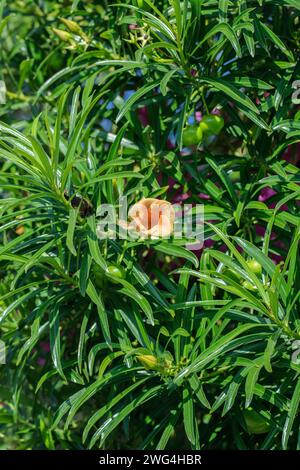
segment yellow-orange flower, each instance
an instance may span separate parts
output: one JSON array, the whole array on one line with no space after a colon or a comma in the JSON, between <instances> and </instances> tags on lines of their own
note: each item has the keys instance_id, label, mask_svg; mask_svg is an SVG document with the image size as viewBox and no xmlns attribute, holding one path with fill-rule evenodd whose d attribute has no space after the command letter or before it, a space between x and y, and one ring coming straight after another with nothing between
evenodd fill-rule
<instances>
[{"instance_id":1,"label":"yellow-orange flower","mask_svg":"<svg viewBox=\"0 0 300 470\"><path fill-rule=\"evenodd\" d=\"M174 222L175 214L174 209L171 204L167 201L151 198L145 198L133 205L130 209L128 214L130 219L131 219L130 228L135 230L143 237L157 238L162 237L168 237L173 233L174 227Z\"/></svg>"}]
</instances>

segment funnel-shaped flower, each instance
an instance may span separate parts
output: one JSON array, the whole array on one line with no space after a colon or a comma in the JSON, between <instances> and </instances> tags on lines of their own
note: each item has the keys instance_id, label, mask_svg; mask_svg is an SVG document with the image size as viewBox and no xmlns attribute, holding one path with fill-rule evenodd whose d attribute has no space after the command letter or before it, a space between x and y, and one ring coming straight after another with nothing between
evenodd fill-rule
<instances>
[{"instance_id":1,"label":"funnel-shaped flower","mask_svg":"<svg viewBox=\"0 0 300 470\"><path fill-rule=\"evenodd\" d=\"M175 214L174 209L171 204L167 201L151 198L145 198L132 206L129 211L128 215L131 220L130 227L138 232L143 237L157 238L162 237L168 237L173 233L174 227L174 222Z\"/></svg>"}]
</instances>

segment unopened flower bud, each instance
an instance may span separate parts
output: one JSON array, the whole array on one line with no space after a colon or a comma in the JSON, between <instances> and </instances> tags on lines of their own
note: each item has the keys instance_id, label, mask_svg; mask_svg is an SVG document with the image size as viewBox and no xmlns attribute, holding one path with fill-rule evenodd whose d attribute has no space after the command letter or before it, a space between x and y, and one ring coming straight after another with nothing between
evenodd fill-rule
<instances>
[{"instance_id":1,"label":"unopened flower bud","mask_svg":"<svg viewBox=\"0 0 300 470\"><path fill-rule=\"evenodd\" d=\"M82 30L80 26L74 21L63 18L60 18L60 20L68 29L70 31L76 34L80 35L82 34Z\"/></svg>"},{"instance_id":2,"label":"unopened flower bud","mask_svg":"<svg viewBox=\"0 0 300 470\"><path fill-rule=\"evenodd\" d=\"M65 42L69 42L72 41L73 37L72 36L69 32L62 30L54 28L52 28L53 32L63 41Z\"/></svg>"},{"instance_id":3,"label":"unopened flower bud","mask_svg":"<svg viewBox=\"0 0 300 470\"><path fill-rule=\"evenodd\" d=\"M151 355L140 355L136 357L138 360L145 369L150 370L156 370L157 368L158 362L155 356Z\"/></svg>"}]
</instances>

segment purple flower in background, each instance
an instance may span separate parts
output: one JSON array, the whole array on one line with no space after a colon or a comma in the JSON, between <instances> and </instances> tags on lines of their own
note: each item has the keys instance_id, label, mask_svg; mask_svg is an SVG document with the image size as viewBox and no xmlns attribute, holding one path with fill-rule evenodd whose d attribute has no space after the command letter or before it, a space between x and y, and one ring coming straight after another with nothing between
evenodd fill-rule
<instances>
[{"instance_id":1,"label":"purple flower in background","mask_svg":"<svg viewBox=\"0 0 300 470\"><path fill-rule=\"evenodd\" d=\"M196 122L200 122L203 116L202 112L200 111L196 111L195 114L195 118Z\"/></svg>"},{"instance_id":2,"label":"purple flower in background","mask_svg":"<svg viewBox=\"0 0 300 470\"><path fill-rule=\"evenodd\" d=\"M267 187L261 191L261 192L258 198L258 199L260 202L264 202L271 198L272 197L277 194L277 192L271 188ZM285 204L280 207L280 210L284 211L288 211L288 206ZM273 202L269 204L269 208L275 208L276 206L276 202Z\"/></svg>"},{"instance_id":3,"label":"purple flower in background","mask_svg":"<svg viewBox=\"0 0 300 470\"><path fill-rule=\"evenodd\" d=\"M273 196L277 194L272 188L268 187L262 189L258 198L258 199L260 202L264 202Z\"/></svg>"},{"instance_id":4,"label":"purple flower in background","mask_svg":"<svg viewBox=\"0 0 300 470\"><path fill-rule=\"evenodd\" d=\"M208 239L204 241L204 247L207 248L212 248L214 245L214 241L212 239Z\"/></svg>"},{"instance_id":5,"label":"purple flower in background","mask_svg":"<svg viewBox=\"0 0 300 470\"><path fill-rule=\"evenodd\" d=\"M266 232L266 228L263 226L259 224L256 224L255 227L255 231L258 236L264 237ZM276 239L277 236L275 232L272 232L270 238L272 240Z\"/></svg>"},{"instance_id":6,"label":"purple flower in background","mask_svg":"<svg viewBox=\"0 0 300 470\"><path fill-rule=\"evenodd\" d=\"M198 195L200 199L208 200L211 199L210 196L204 193L199 193L199 195Z\"/></svg>"},{"instance_id":7,"label":"purple flower in background","mask_svg":"<svg viewBox=\"0 0 300 470\"><path fill-rule=\"evenodd\" d=\"M172 202L174 203L178 203L186 201L190 196L191 198L191 192L184 193L180 193L180 189L179 191L179 195L177 191L177 193L173 198Z\"/></svg>"},{"instance_id":8,"label":"purple flower in background","mask_svg":"<svg viewBox=\"0 0 300 470\"><path fill-rule=\"evenodd\" d=\"M213 108L213 111L212 109L211 114L221 116L221 110L218 108Z\"/></svg>"},{"instance_id":9,"label":"purple flower in background","mask_svg":"<svg viewBox=\"0 0 300 470\"><path fill-rule=\"evenodd\" d=\"M300 161L300 143L299 143L295 145L289 145L285 151L283 155L283 159L292 164L297 165Z\"/></svg>"},{"instance_id":10,"label":"purple flower in background","mask_svg":"<svg viewBox=\"0 0 300 470\"><path fill-rule=\"evenodd\" d=\"M137 112L139 120L140 120L141 124L145 127L149 124L149 119L148 110L146 106L143 107L139 108L138 108Z\"/></svg>"},{"instance_id":11,"label":"purple flower in background","mask_svg":"<svg viewBox=\"0 0 300 470\"><path fill-rule=\"evenodd\" d=\"M40 346L43 351L47 353L51 352L50 351L50 343L48 341L44 341L40 343Z\"/></svg>"},{"instance_id":12,"label":"purple flower in background","mask_svg":"<svg viewBox=\"0 0 300 470\"><path fill-rule=\"evenodd\" d=\"M280 255L274 253L270 253L270 257L275 264L278 264L283 261L283 257Z\"/></svg>"},{"instance_id":13,"label":"purple flower in background","mask_svg":"<svg viewBox=\"0 0 300 470\"><path fill-rule=\"evenodd\" d=\"M170 189L172 189L176 183L176 180L174 178L170 177L168 177L168 185Z\"/></svg>"}]
</instances>

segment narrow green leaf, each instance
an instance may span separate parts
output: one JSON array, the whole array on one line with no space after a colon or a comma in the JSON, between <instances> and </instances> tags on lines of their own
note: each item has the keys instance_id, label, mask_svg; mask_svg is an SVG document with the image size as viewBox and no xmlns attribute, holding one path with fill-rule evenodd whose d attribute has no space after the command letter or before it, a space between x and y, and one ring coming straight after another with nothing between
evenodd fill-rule
<instances>
[{"instance_id":1,"label":"narrow green leaf","mask_svg":"<svg viewBox=\"0 0 300 470\"><path fill-rule=\"evenodd\" d=\"M66 380L66 378L62 368L61 359L60 335L59 321L60 315L59 305L53 305L49 312L49 318L50 340L51 355L55 367L58 372L63 379Z\"/></svg>"},{"instance_id":2,"label":"narrow green leaf","mask_svg":"<svg viewBox=\"0 0 300 470\"><path fill-rule=\"evenodd\" d=\"M72 254L75 256L78 255L74 246L74 234L76 223L78 213L78 209L70 208L69 217L66 240L67 246Z\"/></svg>"},{"instance_id":3,"label":"narrow green leaf","mask_svg":"<svg viewBox=\"0 0 300 470\"><path fill-rule=\"evenodd\" d=\"M142 87L137 91L126 101L124 105L119 112L116 119L117 124L122 118L132 107L140 98L159 85L160 81L161 80L157 80L153 82L153 83L145 85Z\"/></svg>"},{"instance_id":4,"label":"narrow green leaf","mask_svg":"<svg viewBox=\"0 0 300 470\"><path fill-rule=\"evenodd\" d=\"M300 395L300 379L299 377L295 386L292 398L290 404L283 430L282 437L282 446L285 451L287 448L289 438L292 430L293 424L299 409Z\"/></svg>"},{"instance_id":5,"label":"narrow green leaf","mask_svg":"<svg viewBox=\"0 0 300 470\"><path fill-rule=\"evenodd\" d=\"M199 264L198 258L196 256L193 252L186 249L180 246L178 246L174 244L166 242L161 242L161 243L153 245L153 248L157 251L159 251L171 256L182 258L192 262L194 264L195 268L198 268Z\"/></svg>"}]
</instances>

